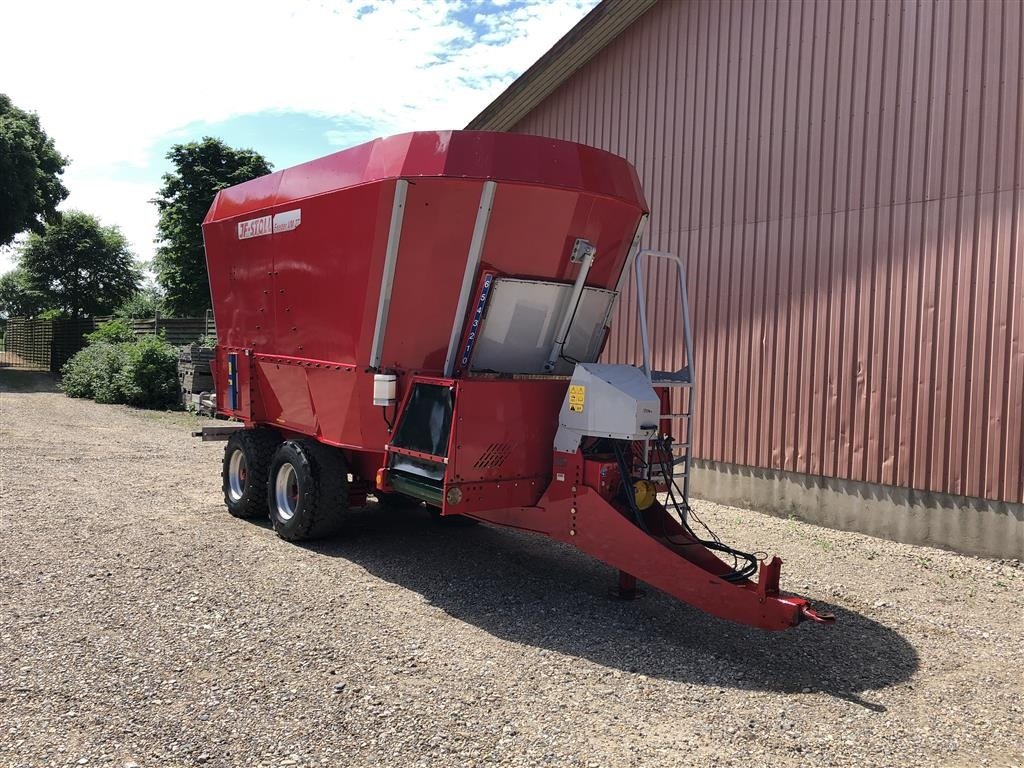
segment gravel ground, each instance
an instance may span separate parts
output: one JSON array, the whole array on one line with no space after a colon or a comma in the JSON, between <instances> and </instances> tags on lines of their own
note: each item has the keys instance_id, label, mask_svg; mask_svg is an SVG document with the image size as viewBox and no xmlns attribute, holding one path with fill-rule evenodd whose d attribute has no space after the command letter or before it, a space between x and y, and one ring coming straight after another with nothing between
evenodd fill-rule
<instances>
[{"instance_id":1,"label":"gravel ground","mask_svg":"<svg viewBox=\"0 0 1024 768\"><path fill-rule=\"evenodd\" d=\"M311 546L289 546L264 526L232 519L222 508L219 480L221 444L194 441L191 418L72 400L43 388L38 377L6 373L0 384L0 765L527 766L1024 766L1024 570L1013 565L874 539L705 503L697 508L727 540L784 556L783 584L837 614L838 623L769 634L713 619L650 590L636 603L610 600L611 569L544 539L486 526L458 530L435 525L424 512L360 511L348 535Z\"/></svg>"}]
</instances>

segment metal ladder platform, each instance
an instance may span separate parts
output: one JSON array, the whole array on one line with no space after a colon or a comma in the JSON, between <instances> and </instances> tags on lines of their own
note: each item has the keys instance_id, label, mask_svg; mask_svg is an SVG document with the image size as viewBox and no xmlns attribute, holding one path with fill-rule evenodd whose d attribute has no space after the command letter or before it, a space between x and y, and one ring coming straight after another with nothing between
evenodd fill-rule
<instances>
[{"instance_id":1,"label":"metal ladder platform","mask_svg":"<svg viewBox=\"0 0 1024 768\"><path fill-rule=\"evenodd\" d=\"M693 356L692 331L689 312L685 265L679 256L668 252L645 249L639 251L633 261L633 267L638 303L638 315L643 354L643 370L653 388L681 389L683 411L676 413L660 413L661 420L682 421L679 436L682 440L673 444L674 451L678 451L672 462L676 478L681 479L684 508L679 513L684 516L689 506L689 498L694 405ZM649 262L655 259L667 260L676 265L680 300L680 317L683 335L685 362L680 369L673 371L660 371L652 368L647 316L646 287Z\"/></svg>"}]
</instances>

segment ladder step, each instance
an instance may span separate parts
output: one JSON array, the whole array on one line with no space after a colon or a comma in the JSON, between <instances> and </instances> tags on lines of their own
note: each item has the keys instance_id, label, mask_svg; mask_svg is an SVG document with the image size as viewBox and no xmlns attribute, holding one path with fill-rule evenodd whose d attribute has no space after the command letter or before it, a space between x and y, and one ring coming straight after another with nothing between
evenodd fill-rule
<instances>
[{"instance_id":1,"label":"ladder step","mask_svg":"<svg viewBox=\"0 0 1024 768\"><path fill-rule=\"evenodd\" d=\"M688 366L676 371L651 371L651 385L657 387L687 387L692 386L692 377Z\"/></svg>"}]
</instances>

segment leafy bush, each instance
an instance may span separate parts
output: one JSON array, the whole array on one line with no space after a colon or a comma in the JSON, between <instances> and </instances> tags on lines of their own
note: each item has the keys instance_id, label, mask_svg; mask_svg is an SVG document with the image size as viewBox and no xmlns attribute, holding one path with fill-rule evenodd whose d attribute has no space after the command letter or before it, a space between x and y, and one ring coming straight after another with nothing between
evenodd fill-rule
<instances>
[{"instance_id":1,"label":"leafy bush","mask_svg":"<svg viewBox=\"0 0 1024 768\"><path fill-rule=\"evenodd\" d=\"M93 362L92 358L96 354L98 347L94 346L81 350L69 359L62 368L61 375L60 387L69 397L84 398L92 398L94 394L92 368Z\"/></svg>"},{"instance_id":2,"label":"leafy bush","mask_svg":"<svg viewBox=\"0 0 1024 768\"><path fill-rule=\"evenodd\" d=\"M151 408L164 408L177 403L179 395L179 383L177 375L178 350L159 336L147 336L132 344L125 345L126 353L123 367L116 376L117 384L124 402L140 407Z\"/></svg>"},{"instance_id":3,"label":"leafy bush","mask_svg":"<svg viewBox=\"0 0 1024 768\"><path fill-rule=\"evenodd\" d=\"M148 408L164 408L177 404L179 389L177 370L178 351L160 336L147 336L137 340L114 343L102 340L94 341L74 355L63 367L61 387L68 396L94 399L98 403L131 405ZM114 330L108 334L116 338Z\"/></svg>"},{"instance_id":4,"label":"leafy bush","mask_svg":"<svg viewBox=\"0 0 1024 768\"><path fill-rule=\"evenodd\" d=\"M126 402L119 379L126 364L127 349L132 345L128 343L109 344L101 343L93 346L104 348L97 356L96 363L93 370L93 398L97 403L112 404L120 404Z\"/></svg>"},{"instance_id":5,"label":"leafy bush","mask_svg":"<svg viewBox=\"0 0 1024 768\"><path fill-rule=\"evenodd\" d=\"M217 337L215 333L212 333L201 336L198 343L199 343L200 348L212 349L217 346Z\"/></svg>"},{"instance_id":6,"label":"leafy bush","mask_svg":"<svg viewBox=\"0 0 1024 768\"><path fill-rule=\"evenodd\" d=\"M114 344L103 342L97 342L85 347L68 360L62 370L61 388L68 396L94 399L98 402L111 403L120 401L118 390L115 381L124 365L125 357L124 344Z\"/></svg>"},{"instance_id":7,"label":"leafy bush","mask_svg":"<svg viewBox=\"0 0 1024 768\"><path fill-rule=\"evenodd\" d=\"M94 331L86 335L86 337L90 344L101 343L113 344L127 342L132 342L136 338L131 325L126 321L122 319L115 319L102 324Z\"/></svg>"}]
</instances>

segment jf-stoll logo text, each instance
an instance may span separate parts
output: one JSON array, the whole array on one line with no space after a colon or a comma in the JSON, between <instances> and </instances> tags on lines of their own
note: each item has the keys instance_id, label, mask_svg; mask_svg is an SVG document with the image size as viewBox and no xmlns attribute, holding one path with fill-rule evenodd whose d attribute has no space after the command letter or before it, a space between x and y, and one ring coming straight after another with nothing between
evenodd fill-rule
<instances>
[{"instance_id":1,"label":"jf-stoll logo text","mask_svg":"<svg viewBox=\"0 0 1024 768\"><path fill-rule=\"evenodd\" d=\"M301 224L301 208L272 215L269 215L238 222L237 227L237 236L239 240L252 238L294 230Z\"/></svg>"}]
</instances>

